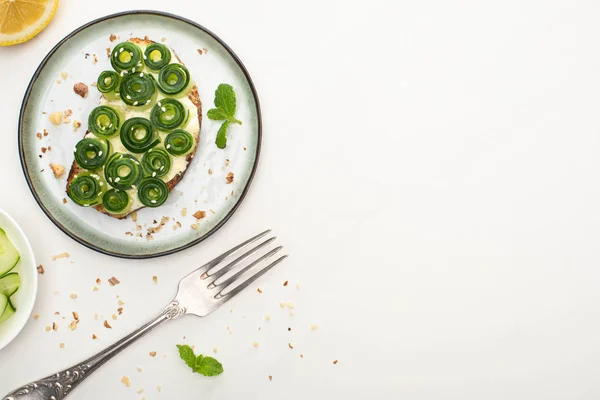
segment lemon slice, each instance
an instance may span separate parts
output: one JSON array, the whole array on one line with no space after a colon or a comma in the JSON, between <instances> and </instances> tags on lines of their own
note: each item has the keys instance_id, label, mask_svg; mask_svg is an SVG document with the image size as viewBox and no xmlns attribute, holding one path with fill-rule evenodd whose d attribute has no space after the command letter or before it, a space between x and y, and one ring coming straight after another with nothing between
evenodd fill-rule
<instances>
[{"instance_id":1,"label":"lemon slice","mask_svg":"<svg viewBox=\"0 0 600 400\"><path fill-rule=\"evenodd\" d=\"M59 0L0 0L0 46L8 46L28 41L35 36L48 25L55 15L58 6Z\"/></svg>"}]
</instances>

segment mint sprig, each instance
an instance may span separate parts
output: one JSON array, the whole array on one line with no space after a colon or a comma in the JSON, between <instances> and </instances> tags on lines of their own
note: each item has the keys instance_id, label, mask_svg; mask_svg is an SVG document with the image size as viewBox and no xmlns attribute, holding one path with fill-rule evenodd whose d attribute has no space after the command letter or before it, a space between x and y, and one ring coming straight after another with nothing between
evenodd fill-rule
<instances>
[{"instance_id":1,"label":"mint sprig","mask_svg":"<svg viewBox=\"0 0 600 400\"><path fill-rule=\"evenodd\" d=\"M180 357L194 372L199 373L205 376L216 376L221 374L224 370L221 363L212 357L200 355L196 356L190 346L186 345L176 345L179 351Z\"/></svg>"},{"instance_id":2,"label":"mint sprig","mask_svg":"<svg viewBox=\"0 0 600 400\"><path fill-rule=\"evenodd\" d=\"M236 106L236 94L231 85L225 84L220 84L215 92L215 98L214 103L217 108L210 109L207 113L208 118L212 120L224 121L219 130L215 142L218 148L223 149L226 147L227 139L227 129L230 123L236 123L242 125L241 121L235 118Z\"/></svg>"}]
</instances>

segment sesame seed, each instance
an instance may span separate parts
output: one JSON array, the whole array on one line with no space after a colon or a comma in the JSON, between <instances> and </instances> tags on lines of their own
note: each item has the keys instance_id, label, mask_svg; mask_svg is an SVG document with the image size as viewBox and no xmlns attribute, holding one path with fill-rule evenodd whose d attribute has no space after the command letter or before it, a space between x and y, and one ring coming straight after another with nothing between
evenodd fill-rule
<instances>
[{"instance_id":1,"label":"sesame seed","mask_svg":"<svg viewBox=\"0 0 600 400\"><path fill-rule=\"evenodd\" d=\"M134 101L133 105L136 106L138 105L138 101Z\"/></svg>"},{"instance_id":2,"label":"sesame seed","mask_svg":"<svg viewBox=\"0 0 600 400\"><path fill-rule=\"evenodd\" d=\"M99 151L98 154L98 156L102 156L103 152L104 151Z\"/></svg>"},{"instance_id":3,"label":"sesame seed","mask_svg":"<svg viewBox=\"0 0 600 400\"><path fill-rule=\"evenodd\" d=\"M162 112L166 112L166 108L165 107L161 107Z\"/></svg>"},{"instance_id":4,"label":"sesame seed","mask_svg":"<svg viewBox=\"0 0 600 400\"><path fill-rule=\"evenodd\" d=\"M129 95L126 95L126 97L129 101L130 100L133 98Z\"/></svg>"},{"instance_id":5,"label":"sesame seed","mask_svg":"<svg viewBox=\"0 0 600 400\"><path fill-rule=\"evenodd\" d=\"M118 177L114 179L115 184L116 183L120 181L120 177Z\"/></svg>"},{"instance_id":6,"label":"sesame seed","mask_svg":"<svg viewBox=\"0 0 600 400\"><path fill-rule=\"evenodd\" d=\"M140 73L139 76L142 77L145 75L142 73Z\"/></svg>"},{"instance_id":7,"label":"sesame seed","mask_svg":"<svg viewBox=\"0 0 600 400\"><path fill-rule=\"evenodd\" d=\"M123 48L120 48L119 53L121 53L125 50Z\"/></svg>"},{"instance_id":8,"label":"sesame seed","mask_svg":"<svg viewBox=\"0 0 600 400\"><path fill-rule=\"evenodd\" d=\"M154 204L158 201L155 200L151 200L151 203Z\"/></svg>"},{"instance_id":9,"label":"sesame seed","mask_svg":"<svg viewBox=\"0 0 600 400\"><path fill-rule=\"evenodd\" d=\"M156 172L153 172L152 175L152 177L156 177Z\"/></svg>"}]
</instances>

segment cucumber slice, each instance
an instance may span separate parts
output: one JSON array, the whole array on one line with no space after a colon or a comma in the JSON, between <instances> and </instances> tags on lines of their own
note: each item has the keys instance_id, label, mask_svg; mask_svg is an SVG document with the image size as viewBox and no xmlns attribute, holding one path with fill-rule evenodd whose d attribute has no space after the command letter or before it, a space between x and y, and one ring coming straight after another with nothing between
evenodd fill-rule
<instances>
[{"instance_id":1,"label":"cucumber slice","mask_svg":"<svg viewBox=\"0 0 600 400\"><path fill-rule=\"evenodd\" d=\"M4 230L0 227L0 278L6 274L14 268L20 259L20 255L8 238Z\"/></svg>"},{"instance_id":2,"label":"cucumber slice","mask_svg":"<svg viewBox=\"0 0 600 400\"><path fill-rule=\"evenodd\" d=\"M0 324L1 324L13 316L16 310L6 295L0 294L0 310L3 310L0 314Z\"/></svg>"},{"instance_id":3,"label":"cucumber slice","mask_svg":"<svg viewBox=\"0 0 600 400\"><path fill-rule=\"evenodd\" d=\"M19 288L21 284L21 279L17 273L9 273L0 278L0 294L3 294L10 298Z\"/></svg>"}]
</instances>

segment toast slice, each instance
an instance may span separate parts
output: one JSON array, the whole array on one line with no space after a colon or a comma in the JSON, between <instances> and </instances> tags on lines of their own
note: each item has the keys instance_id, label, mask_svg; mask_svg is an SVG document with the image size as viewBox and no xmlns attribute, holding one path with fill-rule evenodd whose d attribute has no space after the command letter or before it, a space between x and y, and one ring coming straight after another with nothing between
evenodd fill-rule
<instances>
[{"instance_id":1,"label":"toast slice","mask_svg":"<svg viewBox=\"0 0 600 400\"><path fill-rule=\"evenodd\" d=\"M180 182L188 168L190 163L194 156L197 150L200 137L200 131L202 123L202 104L195 81L193 86L187 97L195 107L197 111L197 118L199 123L197 132L190 132L194 137L195 141L195 145L191 152L185 158L185 166L183 170L166 182L169 192ZM134 212L145 207L142 203L132 207L127 212L120 214L113 214L106 211L102 204L92 206L98 211L114 218L123 219ZM67 180L67 188L76 175L87 170L82 168L73 161ZM146 37L144 38L132 38L128 40L140 46L146 46L155 43ZM176 54L173 49L170 49L173 57L183 66L183 63ZM99 104L106 104L106 100L103 95ZM83 137L91 133L88 129ZM194 118L193 113L189 118Z\"/></svg>"}]
</instances>

